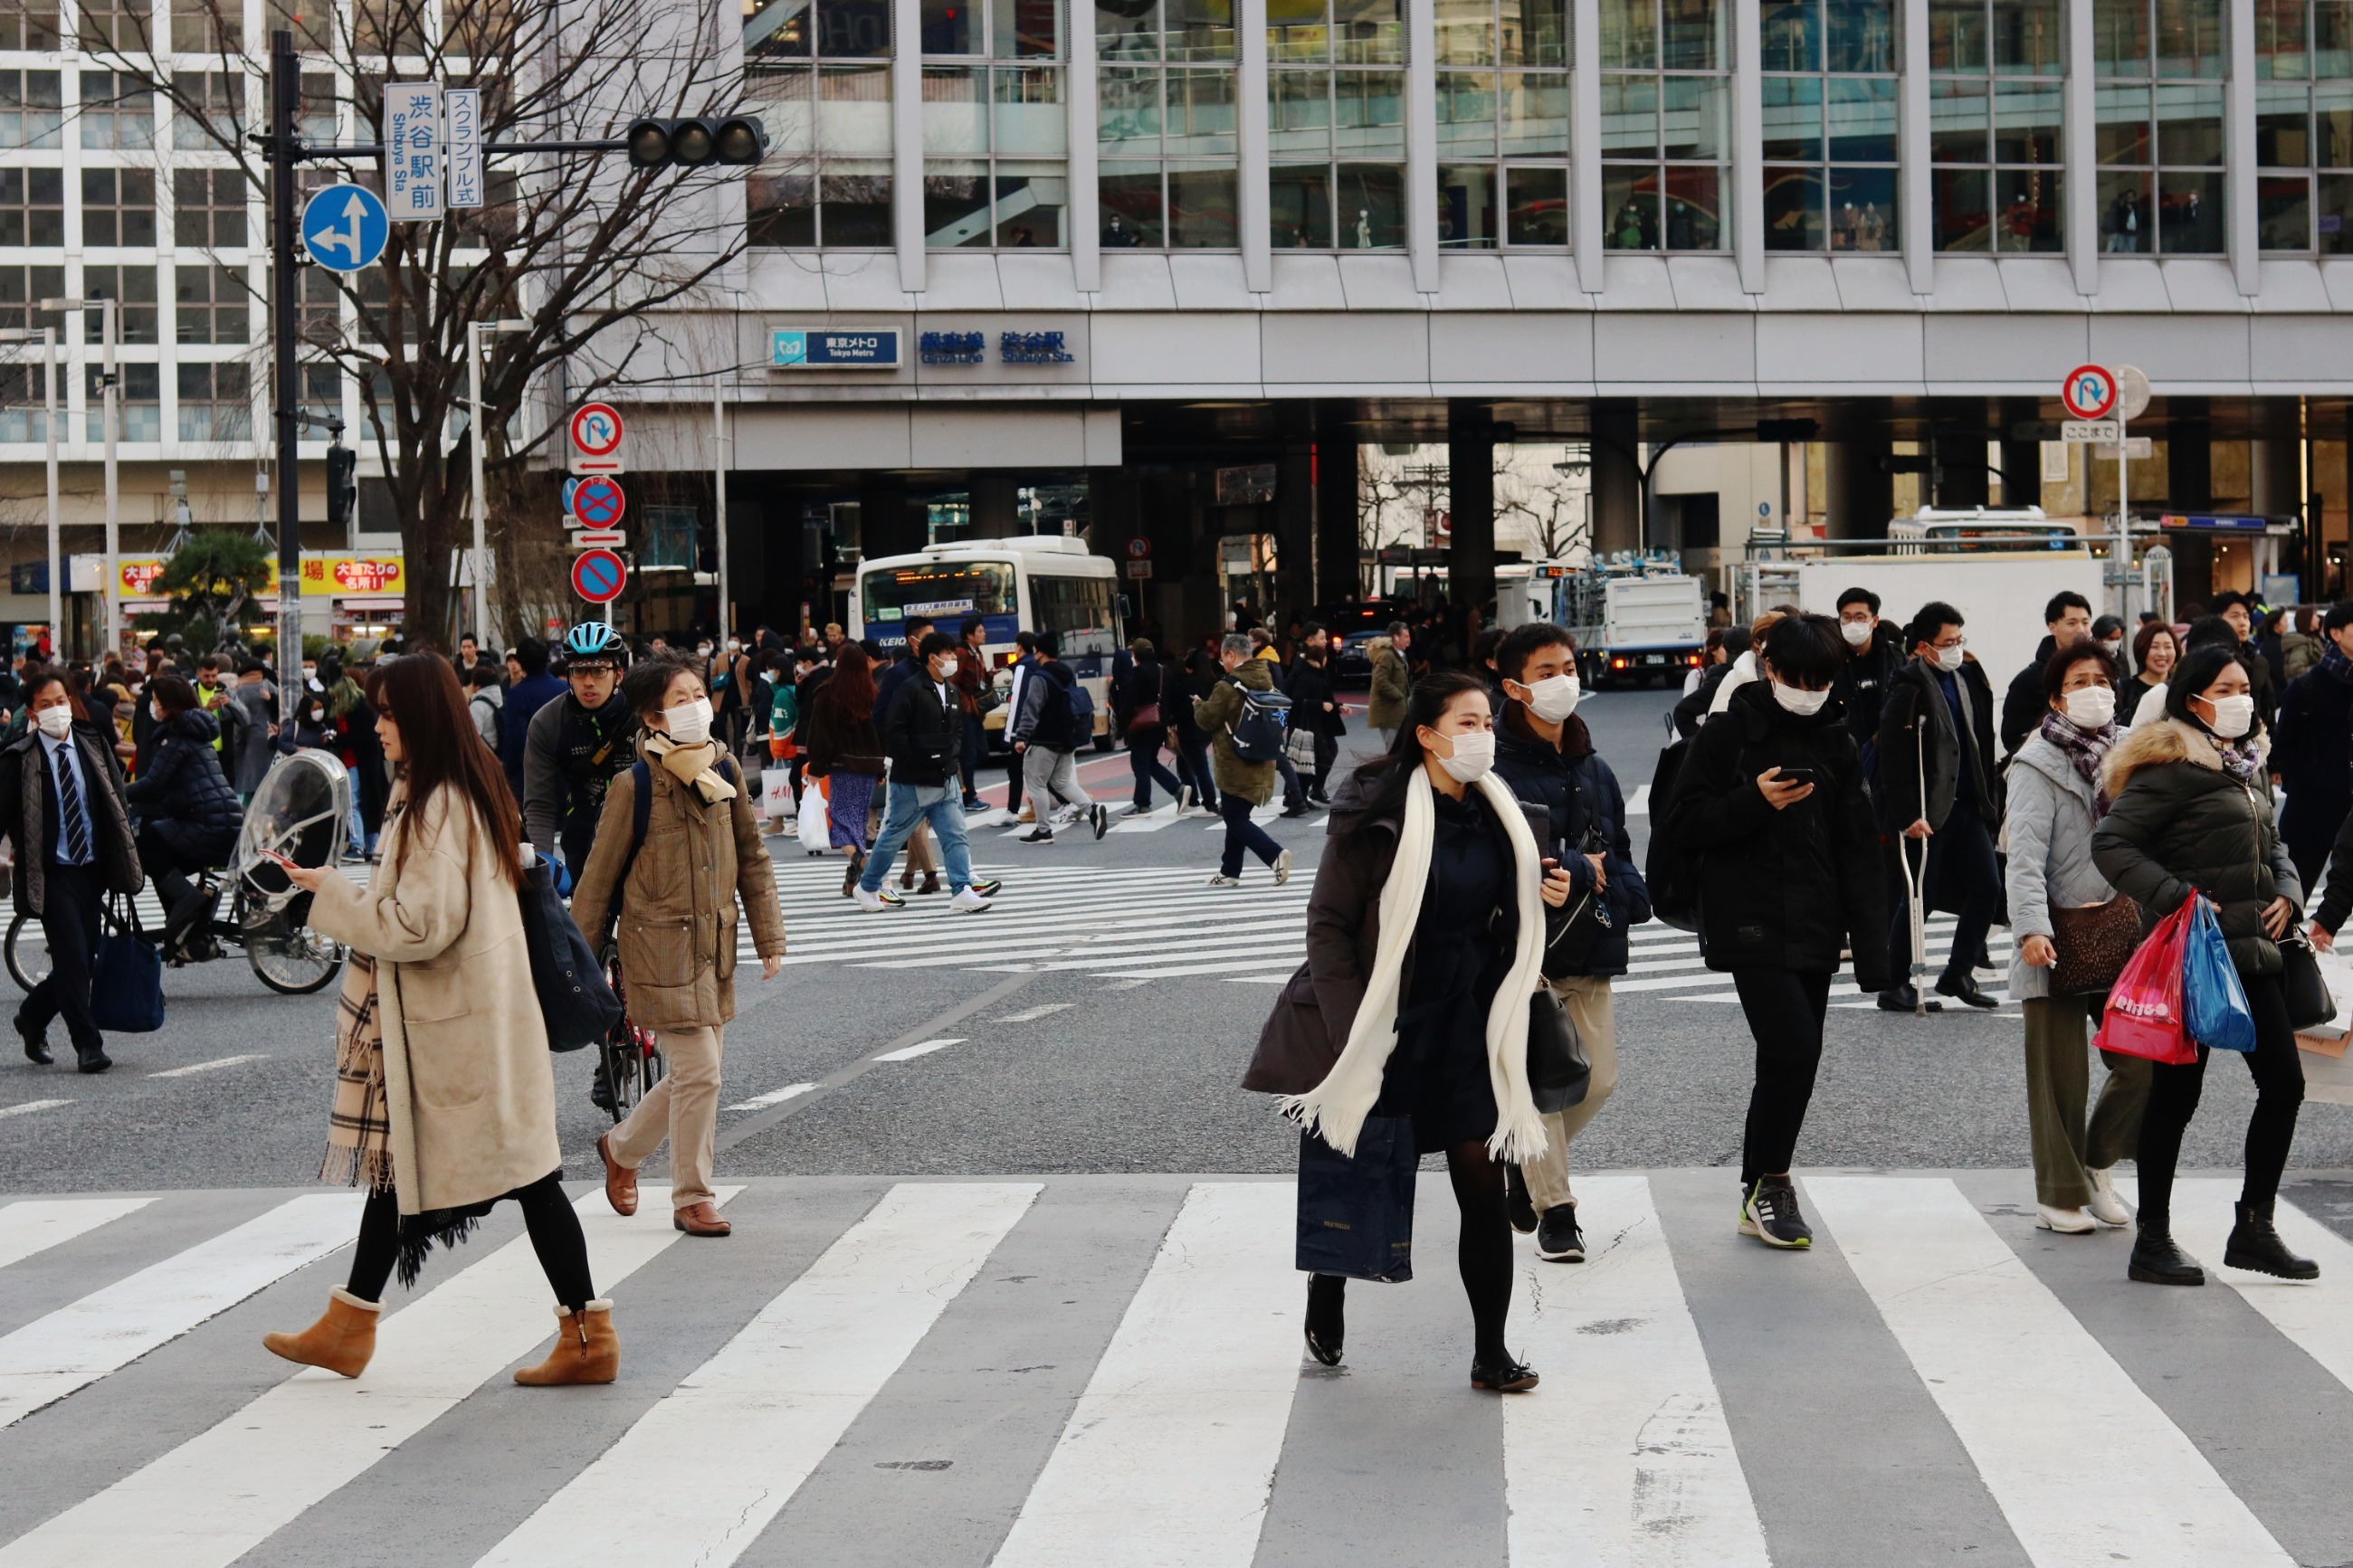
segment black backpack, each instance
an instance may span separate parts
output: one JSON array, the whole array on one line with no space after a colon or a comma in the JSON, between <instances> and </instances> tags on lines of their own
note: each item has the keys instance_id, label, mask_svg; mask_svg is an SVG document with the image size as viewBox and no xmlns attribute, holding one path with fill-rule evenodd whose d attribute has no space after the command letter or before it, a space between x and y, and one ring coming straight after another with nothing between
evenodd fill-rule
<instances>
[{"instance_id":1,"label":"black backpack","mask_svg":"<svg viewBox=\"0 0 2353 1568\"><path fill-rule=\"evenodd\" d=\"M1666 829L1669 806L1692 742L1681 737L1660 751L1651 787L1651 830L1647 849L1644 877L1654 917L1670 927L1692 933L1699 930L1698 889L1699 858Z\"/></svg>"},{"instance_id":2,"label":"black backpack","mask_svg":"<svg viewBox=\"0 0 2353 1568\"><path fill-rule=\"evenodd\" d=\"M1243 687L1238 680L1229 681L1241 696L1240 711L1226 729L1238 759L1253 763L1274 763L1282 752L1291 699L1276 690L1255 691Z\"/></svg>"}]
</instances>

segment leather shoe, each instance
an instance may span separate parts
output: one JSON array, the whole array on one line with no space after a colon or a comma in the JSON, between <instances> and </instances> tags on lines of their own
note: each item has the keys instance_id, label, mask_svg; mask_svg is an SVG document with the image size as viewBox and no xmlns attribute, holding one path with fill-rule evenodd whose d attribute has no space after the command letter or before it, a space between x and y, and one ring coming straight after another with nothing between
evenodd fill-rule
<instances>
[{"instance_id":1,"label":"leather shoe","mask_svg":"<svg viewBox=\"0 0 2353 1568\"><path fill-rule=\"evenodd\" d=\"M85 1048L76 1046L78 1071L84 1074L99 1074L106 1071L113 1065L100 1045Z\"/></svg>"},{"instance_id":2,"label":"leather shoe","mask_svg":"<svg viewBox=\"0 0 2353 1568\"><path fill-rule=\"evenodd\" d=\"M674 1210L674 1227L691 1237L724 1237L732 1233L731 1223L721 1216L712 1202L704 1200Z\"/></svg>"},{"instance_id":3,"label":"leather shoe","mask_svg":"<svg viewBox=\"0 0 2353 1568\"><path fill-rule=\"evenodd\" d=\"M1936 986L1937 994L1957 999L1968 1006L1989 1010L1999 1008L1999 1002L1980 987L1972 974L1965 973L1957 976L1948 974L1939 979Z\"/></svg>"},{"instance_id":4,"label":"leather shoe","mask_svg":"<svg viewBox=\"0 0 2353 1568\"><path fill-rule=\"evenodd\" d=\"M46 1066L53 1063L54 1058L46 1042L45 1030L37 1031L29 1027L20 1014L12 1021L23 1042L24 1052L28 1060L37 1065Z\"/></svg>"},{"instance_id":5,"label":"leather shoe","mask_svg":"<svg viewBox=\"0 0 2353 1568\"><path fill-rule=\"evenodd\" d=\"M1881 1010L1897 1013L1911 1013L1915 1011L1917 997L1914 985L1907 982L1880 992L1877 1005ZM1930 999L1926 1005L1925 1010L1929 1013L1941 1013L1943 1004Z\"/></svg>"},{"instance_id":6,"label":"leather shoe","mask_svg":"<svg viewBox=\"0 0 2353 1568\"><path fill-rule=\"evenodd\" d=\"M606 1194L614 1211L624 1217L633 1215L638 1207L638 1191L636 1170L619 1164L609 1151L610 1134L608 1131L596 1140L596 1150L604 1164Z\"/></svg>"}]
</instances>

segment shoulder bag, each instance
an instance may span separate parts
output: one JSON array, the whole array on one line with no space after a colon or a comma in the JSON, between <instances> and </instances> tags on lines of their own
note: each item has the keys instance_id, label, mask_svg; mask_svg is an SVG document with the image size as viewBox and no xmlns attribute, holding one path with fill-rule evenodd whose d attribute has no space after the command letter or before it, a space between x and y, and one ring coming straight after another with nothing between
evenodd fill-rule
<instances>
[{"instance_id":1,"label":"shoulder bag","mask_svg":"<svg viewBox=\"0 0 2353 1568\"><path fill-rule=\"evenodd\" d=\"M2283 982L2286 1005L2293 1027L2299 1031L2316 1028L2334 1019L2337 1006L2321 974L2316 954L2304 933L2295 931L2277 943L2284 963Z\"/></svg>"},{"instance_id":2,"label":"shoulder bag","mask_svg":"<svg viewBox=\"0 0 2353 1568\"><path fill-rule=\"evenodd\" d=\"M1582 1103L1589 1086L1591 1064L1579 1034L1556 993L1547 984L1541 984L1531 994L1527 1048L1527 1073L1533 1100L1538 1112L1550 1115Z\"/></svg>"},{"instance_id":3,"label":"shoulder bag","mask_svg":"<svg viewBox=\"0 0 2353 1568\"><path fill-rule=\"evenodd\" d=\"M2105 994L2114 984L2142 940L2140 910L2128 896L2118 894L2104 903L2073 908L2053 905L2050 910L2056 956L2049 983L2053 994Z\"/></svg>"},{"instance_id":4,"label":"shoulder bag","mask_svg":"<svg viewBox=\"0 0 2353 1568\"><path fill-rule=\"evenodd\" d=\"M556 891L551 867L543 858L536 858L525 869L518 898L535 995L541 1009L551 1051L570 1051L605 1038L620 1021L624 1010L605 980L603 969Z\"/></svg>"}]
</instances>

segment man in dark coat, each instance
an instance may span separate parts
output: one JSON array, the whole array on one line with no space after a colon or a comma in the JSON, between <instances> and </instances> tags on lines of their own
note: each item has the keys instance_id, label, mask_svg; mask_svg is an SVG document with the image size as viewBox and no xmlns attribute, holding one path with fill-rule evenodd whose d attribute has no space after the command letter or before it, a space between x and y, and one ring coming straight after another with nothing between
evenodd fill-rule
<instances>
[{"instance_id":1,"label":"man in dark coat","mask_svg":"<svg viewBox=\"0 0 2353 1568\"><path fill-rule=\"evenodd\" d=\"M2000 730L2003 756L2013 754L2040 726L2044 715L2050 710L2043 683L2043 670L2056 650L2090 637L2093 622L2092 608L2084 595L2064 590L2048 600L2044 613L2047 635L2037 647L2032 661L2014 677L2004 696Z\"/></svg>"},{"instance_id":2,"label":"man in dark coat","mask_svg":"<svg viewBox=\"0 0 2353 1568\"><path fill-rule=\"evenodd\" d=\"M1309 732L1315 738L1313 780L1305 791L1306 799L1316 805L1328 806L1327 781L1337 756L1339 740L1346 731L1335 683L1328 631L1321 623L1307 624L1299 656L1292 667L1289 689L1292 696L1291 728Z\"/></svg>"},{"instance_id":3,"label":"man in dark coat","mask_svg":"<svg viewBox=\"0 0 2353 1568\"><path fill-rule=\"evenodd\" d=\"M1947 963L1935 989L1968 1005L1990 1009L2000 1005L1978 984L1972 971L1989 961L1984 939L2001 905L2003 890L1992 837L2001 819L2000 777L1995 767L1992 691L1981 666L1967 656L1962 615L1949 604L1932 601L1921 608L1907 632L1915 656L1891 681L1883 700L1877 749L1881 826L1902 840L1925 844L1926 907L1954 910L1958 918ZM1889 952L1910 953L1908 886L1891 907ZM1908 977L1882 994L1879 1005L1889 1011L1911 1011L1916 1001ZM1912 845L1899 842L1900 870L1909 885Z\"/></svg>"},{"instance_id":4,"label":"man in dark coat","mask_svg":"<svg viewBox=\"0 0 2353 1568\"><path fill-rule=\"evenodd\" d=\"M1874 743L1886 685L1905 661L1901 627L1880 621L1881 597L1867 588L1853 586L1841 593L1837 604L1840 630L1851 656L1831 687L1859 748Z\"/></svg>"},{"instance_id":5,"label":"man in dark coat","mask_svg":"<svg viewBox=\"0 0 2353 1568\"><path fill-rule=\"evenodd\" d=\"M987 911L997 881L976 882L971 870L957 768L961 752L961 709L954 681L960 658L957 639L944 633L926 630L910 652L916 674L902 680L880 727L882 749L892 766L885 819L854 892L860 904L871 911L896 907L905 900L885 886L894 858L922 825L928 823L939 844L953 893L948 908L956 913Z\"/></svg>"},{"instance_id":6,"label":"man in dark coat","mask_svg":"<svg viewBox=\"0 0 2353 1568\"><path fill-rule=\"evenodd\" d=\"M2326 640L2320 662L2286 685L2274 731L2268 766L2284 784L2286 796L2279 827L2305 887L2319 887L2332 844L2353 806L2353 660L2346 650L2353 645L2353 601L2340 601L2329 608L2322 624Z\"/></svg>"}]
</instances>

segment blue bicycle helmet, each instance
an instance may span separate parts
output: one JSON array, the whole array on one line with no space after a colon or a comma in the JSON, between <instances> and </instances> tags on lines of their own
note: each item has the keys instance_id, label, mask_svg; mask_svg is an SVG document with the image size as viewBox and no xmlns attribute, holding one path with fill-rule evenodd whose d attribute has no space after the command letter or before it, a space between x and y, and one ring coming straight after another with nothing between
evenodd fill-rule
<instances>
[{"instance_id":1,"label":"blue bicycle helmet","mask_svg":"<svg viewBox=\"0 0 2353 1568\"><path fill-rule=\"evenodd\" d=\"M626 666L628 659L627 645L622 637L611 626L600 621L576 625L564 637L563 648L567 659L609 659L618 666Z\"/></svg>"}]
</instances>

